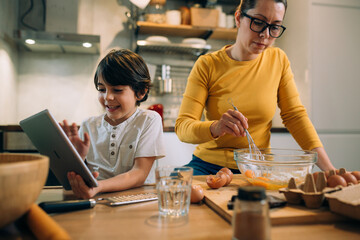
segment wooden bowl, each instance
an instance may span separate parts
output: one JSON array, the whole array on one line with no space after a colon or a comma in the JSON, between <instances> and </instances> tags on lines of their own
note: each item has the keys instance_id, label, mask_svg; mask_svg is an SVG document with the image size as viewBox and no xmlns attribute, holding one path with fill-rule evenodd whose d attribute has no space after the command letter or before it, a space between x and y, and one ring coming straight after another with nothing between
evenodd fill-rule
<instances>
[{"instance_id":1,"label":"wooden bowl","mask_svg":"<svg viewBox=\"0 0 360 240\"><path fill-rule=\"evenodd\" d=\"M46 156L35 154L20 154L0 153L0 216L0 228L1 228L11 223L27 212L38 197L46 181L49 169L49 158Z\"/></svg>"}]
</instances>

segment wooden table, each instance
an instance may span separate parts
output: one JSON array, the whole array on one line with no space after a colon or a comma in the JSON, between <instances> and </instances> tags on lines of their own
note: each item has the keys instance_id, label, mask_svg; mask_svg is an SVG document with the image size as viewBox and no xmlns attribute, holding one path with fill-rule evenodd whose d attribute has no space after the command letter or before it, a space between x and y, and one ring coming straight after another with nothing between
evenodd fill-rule
<instances>
[{"instance_id":1,"label":"wooden table","mask_svg":"<svg viewBox=\"0 0 360 240\"><path fill-rule=\"evenodd\" d=\"M231 236L231 226L219 216L204 204L192 204L190 207L190 212L189 216L178 219L165 219L159 216L157 201L156 201L113 207L103 204L98 204L92 209L78 211L69 213L57 214L52 215L53 219L63 227L70 235L74 239L157 239L221 239L225 236ZM128 194L146 192L155 192L154 186L146 186L122 192L121 194ZM53 193L48 190L46 194L54 200L59 198L53 196L59 194L59 190L51 190ZM102 194L98 197L106 197L114 195L119 195L120 193Z\"/></svg>"},{"instance_id":2,"label":"wooden table","mask_svg":"<svg viewBox=\"0 0 360 240\"><path fill-rule=\"evenodd\" d=\"M205 204L191 204L188 217L177 219L164 219L158 215L158 210L157 201L113 207L102 204L97 204L94 208L66 213L56 214L51 215L54 220L62 227L66 230L73 239L97 239L167 239L231 239L232 233L231 225ZM347 239L345 240L360 239L360 222L351 220L346 222L339 222L327 224L309 224L285 225L273 226L271 230L272 240L300 240L323 239L330 240ZM47 200L60 200L69 196L61 189L44 189L37 202ZM155 191L154 186L145 186L142 187L118 193L104 194L99 196L105 196ZM9 239L4 238L0 235L0 239ZM27 238L15 238L18 239L29 239ZM204 179L196 177L194 179Z\"/></svg>"}]
</instances>

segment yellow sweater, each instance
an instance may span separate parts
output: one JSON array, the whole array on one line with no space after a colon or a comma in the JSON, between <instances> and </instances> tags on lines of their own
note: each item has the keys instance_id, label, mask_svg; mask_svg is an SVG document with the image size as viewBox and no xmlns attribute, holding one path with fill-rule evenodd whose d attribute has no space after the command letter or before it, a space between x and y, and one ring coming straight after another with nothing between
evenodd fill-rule
<instances>
[{"instance_id":1,"label":"yellow sweater","mask_svg":"<svg viewBox=\"0 0 360 240\"><path fill-rule=\"evenodd\" d=\"M228 98L232 98L235 105L242 114L248 118L249 132L259 148L270 148L270 131L277 104L278 105L283 123L301 147L308 150L323 146L300 100L288 59L286 55L281 49L272 47L267 49L254 60L246 61L237 61L230 58L225 52L226 46L219 51L201 56L196 62L189 76L179 113L175 126L175 132L181 141L199 145L195 149L194 154L203 160L211 163L231 168L237 169L233 156L233 149L248 147L247 137L235 137L227 134L216 139L211 136L210 125L216 120L220 119L222 114L233 107L228 103ZM201 120L204 111L205 120Z\"/></svg>"}]
</instances>

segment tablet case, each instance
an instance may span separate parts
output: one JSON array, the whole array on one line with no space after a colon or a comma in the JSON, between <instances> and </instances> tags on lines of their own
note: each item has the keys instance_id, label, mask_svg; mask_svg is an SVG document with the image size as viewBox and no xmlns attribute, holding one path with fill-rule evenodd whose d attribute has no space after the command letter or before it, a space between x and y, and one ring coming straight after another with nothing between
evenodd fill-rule
<instances>
[{"instance_id":1,"label":"tablet case","mask_svg":"<svg viewBox=\"0 0 360 240\"><path fill-rule=\"evenodd\" d=\"M71 188L67 178L67 173L72 170L81 176L89 187L97 187L97 182L88 168L59 124L47 109L46 109L23 120L19 123L21 127L33 144L42 155L47 155L50 159L50 168L58 180L66 190L70 190Z\"/></svg>"}]
</instances>

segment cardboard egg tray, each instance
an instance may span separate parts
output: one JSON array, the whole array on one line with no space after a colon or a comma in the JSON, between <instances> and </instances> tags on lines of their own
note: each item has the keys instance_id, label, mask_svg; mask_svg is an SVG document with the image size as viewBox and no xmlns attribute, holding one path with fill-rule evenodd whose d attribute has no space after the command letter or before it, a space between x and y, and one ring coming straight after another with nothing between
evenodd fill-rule
<instances>
[{"instance_id":1,"label":"cardboard egg tray","mask_svg":"<svg viewBox=\"0 0 360 240\"><path fill-rule=\"evenodd\" d=\"M360 184L355 185L351 184L347 187L339 186L333 188L327 187L327 179L324 172L319 172L319 173L315 182L312 174L307 174L304 183L298 186L296 184L294 178L291 178L287 188L279 189L279 192L284 194L288 203L293 204L301 204L304 202L306 207L312 209L321 208L326 198L329 204L330 211L355 219L360 220ZM340 169L339 175L343 174L347 170L343 169ZM335 171L330 171L329 176L336 174Z\"/></svg>"},{"instance_id":2,"label":"cardboard egg tray","mask_svg":"<svg viewBox=\"0 0 360 240\"><path fill-rule=\"evenodd\" d=\"M314 209L315 208L320 208L325 200L325 193L336 191L341 189L340 187L332 188L327 188L327 181L324 172L320 172L315 183L315 181L312 174L307 174L305 180L304 184L297 186L294 178L291 178L288 184L288 187L286 188L279 189L279 192L284 194L286 199L288 203L293 204L300 204L304 202L306 207Z\"/></svg>"},{"instance_id":3,"label":"cardboard egg tray","mask_svg":"<svg viewBox=\"0 0 360 240\"><path fill-rule=\"evenodd\" d=\"M355 219L360 220L360 184L356 184L356 185L349 186L344 188L340 191L332 193L326 194L325 195L326 199L328 200L329 204L330 211Z\"/></svg>"}]
</instances>

